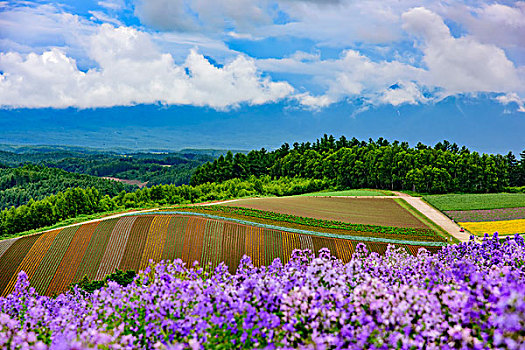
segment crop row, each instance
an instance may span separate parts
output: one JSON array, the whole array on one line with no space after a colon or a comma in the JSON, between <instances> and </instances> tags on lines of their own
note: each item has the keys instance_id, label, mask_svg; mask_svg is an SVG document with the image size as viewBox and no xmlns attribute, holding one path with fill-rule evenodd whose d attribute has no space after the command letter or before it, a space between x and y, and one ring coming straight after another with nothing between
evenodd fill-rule
<instances>
[{"instance_id":1,"label":"crop row","mask_svg":"<svg viewBox=\"0 0 525 350\"><path fill-rule=\"evenodd\" d=\"M168 229L169 225L170 217L155 216L147 233L147 235L144 250L141 258L140 269L144 269L148 264L149 260L160 261L163 251L163 247L165 243Z\"/></svg>"},{"instance_id":2,"label":"crop row","mask_svg":"<svg viewBox=\"0 0 525 350\"><path fill-rule=\"evenodd\" d=\"M65 228L59 232L37 268L33 277L34 282L32 285L39 294L45 294L49 285L57 270L59 265L70 245L76 232L79 228L79 226L74 226Z\"/></svg>"},{"instance_id":3,"label":"crop row","mask_svg":"<svg viewBox=\"0 0 525 350\"><path fill-rule=\"evenodd\" d=\"M14 239L4 240L0 241L0 259L2 256L9 248L17 239L16 238Z\"/></svg>"},{"instance_id":4,"label":"crop row","mask_svg":"<svg viewBox=\"0 0 525 350\"><path fill-rule=\"evenodd\" d=\"M520 207L516 208L505 208L482 210L449 211L445 211L445 214L457 222L474 222L495 221L510 220L525 219L525 207Z\"/></svg>"},{"instance_id":5,"label":"crop row","mask_svg":"<svg viewBox=\"0 0 525 350\"><path fill-rule=\"evenodd\" d=\"M153 216L147 216L143 217L138 217L131 229L125 249L118 269L125 271L130 270L138 271L139 269L143 251L146 243L145 235L149 230L153 220Z\"/></svg>"},{"instance_id":6,"label":"crop row","mask_svg":"<svg viewBox=\"0 0 525 350\"><path fill-rule=\"evenodd\" d=\"M74 277L73 282L77 282L85 276L87 276L90 280L94 278L99 268L101 259L106 249L111 232L119 220L120 219L110 219L100 222L94 232L83 257L82 258Z\"/></svg>"},{"instance_id":7,"label":"crop row","mask_svg":"<svg viewBox=\"0 0 525 350\"><path fill-rule=\"evenodd\" d=\"M13 241L0 259L0 292L9 293L13 291L16 276L21 270L26 271L31 284L41 294L52 295L64 291L72 283L77 283L84 275L91 279L100 279L117 269L138 271L147 267L150 259L154 261L181 259L185 264L192 265L197 260L201 266L214 268L223 261L229 268L230 272L234 272L244 254L251 256L254 266L270 265L276 257L286 264L295 249L309 249L316 252L323 248L327 248L344 262L349 261L359 241L331 237L315 236L302 233L281 231L274 228L257 227L227 221L187 215L150 215L130 216L56 230L37 235L24 237ZM370 251L385 254L387 244L380 242L364 242ZM412 254L416 254L418 249L407 245L407 250Z\"/></svg>"},{"instance_id":8,"label":"crop row","mask_svg":"<svg viewBox=\"0 0 525 350\"><path fill-rule=\"evenodd\" d=\"M58 267L56 272L47 289L46 294L50 295L57 294L65 290L72 281L74 277L82 258L83 257L94 232L99 223L97 222L86 224L81 226L75 234L65 254Z\"/></svg>"},{"instance_id":9,"label":"crop row","mask_svg":"<svg viewBox=\"0 0 525 350\"><path fill-rule=\"evenodd\" d=\"M9 282L11 278L17 271L16 271L18 267L23 260L26 255L34 244L38 239L41 235L34 235L20 238L14 241L1 257L0 262L0 291L1 295L5 295L2 293Z\"/></svg>"},{"instance_id":10,"label":"crop row","mask_svg":"<svg viewBox=\"0 0 525 350\"><path fill-rule=\"evenodd\" d=\"M101 280L107 275L115 272L116 267L120 265L132 226L137 218L135 217L125 217L120 219L114 227L109 237L108 243L94 279Z\"/></svg>"},{"instance_id":11,"label":"crop row","mask_svg":"<svg viewBox=\"0 0 525 350\"><path fill-rule=\"evenodd\" d=\"M399 238L400 236L409 237L414 240L444 241L444 239L433 230L429 229L416 228L396 227L373 225L348 223L344 222L304 217L267 211L237 207L223 206L202 206L200 207L191 207L177 208L177 211L188 211L208 213L218 215L238 216L278 222L282 222L309 227L313 227L332 230L339 230L344 233L351 234L369 235L381 238Z\"/></svg>"},{"instance_id":12,"label":"crop row","mask_svg":"<svg viewBox=\"0 0 525 350\"><path fill-rule=\"evenodd\" d=\"M28 276L28 278L32 278L36 270L49 248L60 231L60 229L59 229L40 235L26 255L13 274L9 282L4 290L4 296L12 292L14 288L15 284L17 280L17 276L20 271L25 271Z\"/></svg>"},{"instance_id":13,"label":"crop row","mask_svg":"<svg viewBox=\"0 0 525 350\"><path fill-rule=\"evenodd\" d=\"M498 232L499 234L506 235L520 233L525 233L525 219L521 219L517 220L496 221L478 222L460 222L459 224L473 234L482 235L486 233L491 234L494 232Z\"/></svg>"}]
</instances>

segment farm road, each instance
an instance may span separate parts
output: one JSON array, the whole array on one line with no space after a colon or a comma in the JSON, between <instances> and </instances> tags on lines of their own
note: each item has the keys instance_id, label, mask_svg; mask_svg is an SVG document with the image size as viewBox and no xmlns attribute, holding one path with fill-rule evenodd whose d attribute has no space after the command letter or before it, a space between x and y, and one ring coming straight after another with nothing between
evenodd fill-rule
<instances>
[{"instance_id":1,"label":"farm road","mask_svg":"<svg viewBox=\"0 0 525 350\"><path fill-rule=\"evenodd\" d=\"M409 204L416 209L426 216L435 223L441 227L451 235L456 238L462 242L465 242L469 240L470 236L469 232L460 232L460 227L453 221L442 213L425 202L422 198L418 197L413 197L407 194L399 192L394 192L397 198L402 198Z\"/></svg>"}]
</instances>

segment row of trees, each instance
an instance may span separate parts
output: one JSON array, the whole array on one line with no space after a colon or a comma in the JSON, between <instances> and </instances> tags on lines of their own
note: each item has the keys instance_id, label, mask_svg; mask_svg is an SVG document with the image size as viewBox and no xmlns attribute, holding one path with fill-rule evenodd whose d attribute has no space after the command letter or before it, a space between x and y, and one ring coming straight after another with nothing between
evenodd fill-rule
<instances>
[{"instance_id":1,"label":"row of trees","mask_svg":"<svg viewBox=\"0 0 525 350\"><path fill-rule=\"evenodd\" d=\"M190 182L193 185L236 178L246 179L246 177L268 175L274 178L287 177L295 177L325 179L338 188L372 188L398 190L412 190L429 193L462 192L476 193L502 191L506 186L525 186L525 150L521 155L520 162L510 151L507 155L481 154L445 141L431 147L418 143L413 149L405 142L390 142L382 138L376 140L360 141L355 138L348 140L343 136L338 140L331 136L325 136L314 143L295 143L292 148L286 143L272 153L264 149L251 151L247 154L239 153L234 155L230 152L212 162L208 162L197 169Z\"/></svg>"},{"instance_id":2,"label":"row of trees","mask_svg":"<svg viewBox=\"0 0 525 350\"><path fill-rule=\"evenodd\" d=\"M67 219L76 217L80 215L87 215L127 208L153 207L160 205L190 203L229 199L247 196L274 195L292 195L316 191L328 188L329 183L322 180L295 178L291 179L284 177L277 180L271 180L269 176L259 178L250 178L246 180L234 179L219 183L207 183L196 186L184 185L180 186L172 185L159 185L130 192L121 191L117 196L102 195L96 188L71 188L40 200L30 200L27 204L0 211L0 238L13 234L51 225Z\"/></svg>"}]
</instances>

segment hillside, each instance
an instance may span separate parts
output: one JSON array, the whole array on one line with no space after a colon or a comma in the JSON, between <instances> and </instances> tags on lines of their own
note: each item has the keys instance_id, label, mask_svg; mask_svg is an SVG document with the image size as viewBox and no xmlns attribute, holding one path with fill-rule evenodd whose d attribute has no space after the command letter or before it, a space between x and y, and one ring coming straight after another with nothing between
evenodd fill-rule
<instances>
[{"instance_id":1,"label":"hillside","mask_svg":"<svg viewBox=\"0 0 525 350\"><path fill-rule=\"evenodd\" d=\"M142 182L148 182L150 186L160 184L188 184L195 168L208 161L212 161L218 156L226 152L218 150L183 150L179 152L154 152L139 152L127 150L114 151L74 147L42 146L0 146L5 151L0 151L0 163L12 167L16 167L26 164L31 164L62 169L70 172L101 177L112 177L130 180L138 180Z\"/></svg>"},{"instance_id":2,"label":"hillside","mask_svg":"<svg viewBox=\"0 0 525 350\"><path fill-rule=\"evenodd\" d=\"M26 204L31 200L40 200L46 197L65 191L70 188L94 188L102 195L117 196L121 191L132 192L137 187L88 175L72 173L60 169L31 165L26 165L22 167L0 169L0 210L13 206L17 207L21 205Z\"/></svg>"},{"instance_id":3,"label":"hillside","mask_svg":"<svg viewBox=\"0 0 525 350\"><path fill-rule=\"evenodd\" d=\"M87 295L77 291L54 298L43 297L31 291L26 274L21 273L14 294L0 301L4 335L0 342L43 348L59 344L68 348L117 348L123 346L134 349L229 349L238 344L235 348L246 349L275 347L305 349L392 349L396 348L417 349L517 349L525 342L523 308L525 247L522 237L502 243L496 237L479 244L473 241L447 247L433 255L422 251L415 257L402 250L388 249L384 256L369 254L363 245L356 246L352 263L344 264L322 249L316 257L307 252L296 251L287 265L277 261L264 268L254 267L250 258L244 258L238 270L232 275L224 265L212 272L181 265L180 261L160 264L140 274L131 285L123 287L112 281L99 292Z\"/></svg>"},{"instance_id":4,"label":"hillside","mask_svg":"<svg viewBox=\"0 0 525 350\"><path fill-rule=\"evenodd\" d=\"M348 263L358 243L364 243L369 250L384 254L389 243L401 247L411 254L416 254L421 245L434 252L445 243L439 242L408 241L369 237L335 234L278 227L218 217L211 217L194 213L165 213L124 216L120 218L99 221L0 242L0 293L5 296L13 291L18 273L25 270L31 284L39 294L48 295L58 294L66 290L70 284L78 282L85 276L92 280L100 280L117 269L139 271L149 266L150 259L154 261L182 259L190 267L196 260L204 267L214 268L224 261L231 273L235 271L243 255L250 256L255 266L268 266L278 257L283 263L289 260L294 249L309 249L317 253L321 248L329 248L333 255Z\"/></svg>"}]
</instances>

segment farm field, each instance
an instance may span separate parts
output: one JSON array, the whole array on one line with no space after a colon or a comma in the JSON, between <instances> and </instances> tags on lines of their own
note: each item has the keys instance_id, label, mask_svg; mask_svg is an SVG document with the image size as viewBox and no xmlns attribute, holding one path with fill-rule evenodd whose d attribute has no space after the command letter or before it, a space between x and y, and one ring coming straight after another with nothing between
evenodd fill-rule
<instances>
[{"instance_id":1,"label":"farm field","mask_svg":"<svg viewBox=\"0 0 525 350\"><path fill-rule=\"evenodd\" d=\"M512 220L525 219L525 207L518 207L516 208L505 208L482 210L474 210L452 211L444 211L445 214L457 222L478 222L491 221Z\"/></svg>"},{"instance_id":2,"label":"farm field","mask_svg":"<svg viewBox=\"0 0 525 350\"><path fill-rule=\"evenodd\" d=\"M221 262L225 262L231 273L235 272L240 260L244 254L250 255L255 266L269 265L276 258L280 258L283 263L289 260L294 249L310 249L316 252L325 247L345 262L349 261L358 243L364 243L370 251L384 254L388 244L380 239L365 241L328 236L289 232L272 228L254 226L190 215L160 214L134 215L71 227L16 239L0 246L7 246L0 258L0 294L4 296L12 292L17 274L22 270L26 271L30 282L39 294L54 295L66 290L71 283L76 283L84 276L93 279L99 279L117 269L125 270L130 269L137 271L148 266L150 259L154 261L182 259L187 265L199 260L201 265L215 267ZM396 244L414 255L423 244L433 253L441 248L437 245L414 242L410 244Z\"/></svg>"},{"instance_id":3,"label":"farm field","mask_svg":"<svg viewBox=\"0 0 525 350\"><path fill-rule=\"evenodd\" d=\"M490 235L497 231L501 235L512 235L517 233L520 234L525 233L525 219L520 219L518 220L487 221L483 222L459 222L459 224L470 232L477 235L481 236L486 233Z\"/></svg>"},{"instance_id":4,"label":"farm field","mask_svg":"<svg viewBox=\"0 0 525 350\"><path fill-rule=\"evenodd\" d=\"M300 196L386 196L391 195L389 191L372 190L364 189L351 189L353 190L333 191L324 191L312 193L304 194Z\"/></svg>"},{"instance_id":5,"label":"farm field","mask_svg":"<svg viewBox=\"0 0 525 350\"><path fill-rule=\"evenodd\" d=\"M294 197L243 199L221 205L228 206L241 207L312 218L345 222L348 223L372 225L429 229L427 225L397 203L394 199L384 198L372 199L374 198L339 198L311 197L298 196Z\"/></svg>"},{"instance_id":6,"label":"farm field","mask_svg":"<svg viewBox=\"0 0 525 350\"><path fill-rule=\"evenodd\" d=\"M498 194L476 194L424 196L425 200L435 206L469 232L482 237L486 232L490 235L497 231L500 235L512 235L518 233L525 233L525 194L519 193L500 193Z\"/></svg>"},{"instance_id":7,"label":"farm field","mask_svg":"<svg viewBox=\"0 0 525 350\"><path fill-rule=\"evenodd\" d=\"M489 209L510 208L525 207L525 193L493 193L489 194L456 194L434 195L427 195L422 197L430 204L442 211L474 210Z\"/></svg>"},{"instance_id":8,"label":"farm field","mask_svg":"<svg viewBox=\"0 0 525 350\"><path fill-rule=\"evenodd\" d=\"M445 242L445 238L436 231L428 228L417 228L397 227L373 225L348 223L339 221L328 220L297 216L293 215L240 207L213 205L208 205L204 206L179 207L174 211L170 210L160 211L159 212L179 214L184 213L190 213L227 220L228 219L240 220L240 222L247 222L254 225L260 224L280 227L283 229L287 228L303 230L315 230L316 232L331 233L346 236L368 237L399 240L422 241L432 241Z\"/></svg>"}]
</instances>

